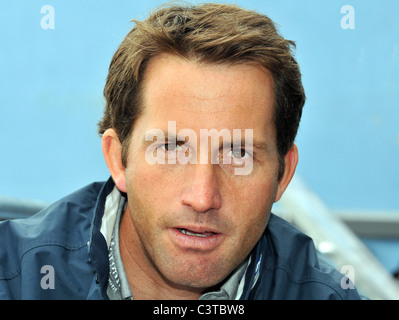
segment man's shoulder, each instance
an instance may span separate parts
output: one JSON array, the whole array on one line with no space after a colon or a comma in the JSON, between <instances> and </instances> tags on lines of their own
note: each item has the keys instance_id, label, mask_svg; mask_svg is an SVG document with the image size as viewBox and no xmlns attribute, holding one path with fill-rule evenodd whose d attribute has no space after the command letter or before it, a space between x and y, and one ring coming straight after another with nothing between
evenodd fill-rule
<instances>
[{"instance_id":1,"label":"man's shoulder","mask_svg":"<svg viewBox=\"0 0 399 320\"><path fill-rule=\"evenodd\" d=\"M0 223L0 228L2 236L0 241L8 243L1 243L1 246L5 245L10 242L6 240L8 236L15 240L19 239L22 240L26 239L31 244L33 240L38 241L47 241L59 239L61 241L71 237L71 233L78 233L86 228L90 228L91 220L95 212L98 198L101 189L104 185L104 182L95 182L84 187L70 194L55 202L29 218L23 219L8 220Z\"/></svg>"},{"instance_id":2,"label":"man's shoulder","mask_svg":"<svg viewBox=\"0 0 399 320\"><path fill-rule=\"evenodd\" d=\"M3 281L9 282L9 286L15 287L9 292L14 292L21 286L15 283L20 281L22 275L32 277L40 277L40 268L45 265L60 266L64 264L61 258L65 256L65 261L72 259L80 259L87 255L87 249L94 217L99 204L98 198L101 191L105 186L105 182L96 182L78 190L54 203L32 216L26 219L7 220L0 223L0 261L2 261L0 268L0 286ZM58 267L57 273L66 268ZM29 288L25 286L27 293Z\"/></svg>"},{"instance_id":3,"label":"man's shoulder","mask_svg":"<svg viewBox=\"0 0 399 320\"><path fill-rule=\"evenodd\" d=\"M260 296L276 299L361 299L355 289L347 289L341 287L341 281L344 276L322 258L315 247L312 239L286 220L272 214L264 236L262 237L263 249L267 256L264 260L263 269L264 275L260 277L261 285L257 291L259 298Z\"/></svg>"}]
</instances>

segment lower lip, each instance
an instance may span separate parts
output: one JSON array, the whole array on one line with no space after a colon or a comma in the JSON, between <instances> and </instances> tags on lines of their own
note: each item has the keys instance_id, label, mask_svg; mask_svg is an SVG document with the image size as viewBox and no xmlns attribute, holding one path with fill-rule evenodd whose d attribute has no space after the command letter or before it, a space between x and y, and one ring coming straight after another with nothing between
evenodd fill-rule
<instances>
[{"instance_id":1,"label":"lower lip","mask_svg":"<svg viewBox=\"0 0 399 320\"><path fill-rule=\"evenodd\" d=\"M215 249L221 242L223 238L223 235L219 233L210 236L204 237L187 235L182 233L179 229L175 228L170 228L172 238L176 244L180 247L184 249L198 250L203 251L209 251Z\"/></svg>"}]
</instances>

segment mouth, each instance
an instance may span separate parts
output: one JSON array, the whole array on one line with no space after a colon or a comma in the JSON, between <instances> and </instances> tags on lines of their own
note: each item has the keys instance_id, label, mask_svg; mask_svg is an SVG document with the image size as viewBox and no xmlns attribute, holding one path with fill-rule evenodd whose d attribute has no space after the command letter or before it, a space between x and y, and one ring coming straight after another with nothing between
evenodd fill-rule
<instances>
[{"instance_id":1,"label":"mouth","mask_svg":"<svg viewBox=\"0 0 399 320\"><path fill-rule=\"evenodd\" d=\"M177 228L180 232L184 234L189 236L202 237L204 238L212 236L216 234L218 233L216 233L211 231L201 232L196 232L192 231L182 228Z\"/></svg>"},{"instance_id":2,"label":"mouth","mask_svg":"<svg viewBox=\"0 0 399 320\"><path fill-rule=\"evenodd\" d=\"M170 229L172 238L176 245L182 249L196 250L205 251L209 251L214 249L219 246L223 239L224 235L218 231L213 229L209 229L205 227L187 226L178 226Z\"/></svg>"}]
</instances>

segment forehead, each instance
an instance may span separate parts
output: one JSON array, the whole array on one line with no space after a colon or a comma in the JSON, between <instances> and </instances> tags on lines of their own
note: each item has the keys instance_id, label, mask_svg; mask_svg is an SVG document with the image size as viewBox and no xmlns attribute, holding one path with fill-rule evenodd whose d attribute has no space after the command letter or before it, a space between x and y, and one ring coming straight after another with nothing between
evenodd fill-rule
<instances>
[{"instance_id":1,"label":"forehead","mask_svg":"<svg viewBox=\"0 0 399 320\"><path fill-rule=\"evenodd\" d=\"M151 59L146 71L143 84L143 106L142 121L146 127L167 128L167 121L176 121L178 127L196 130L203 129L253 129L255 134L264 135L271 134L273 114L274 95L271 74L263 68L255 65L245 64L226 65L222 64L206 64L184 59L170 54L164 54Z\"/></svg>"}]
</instances>

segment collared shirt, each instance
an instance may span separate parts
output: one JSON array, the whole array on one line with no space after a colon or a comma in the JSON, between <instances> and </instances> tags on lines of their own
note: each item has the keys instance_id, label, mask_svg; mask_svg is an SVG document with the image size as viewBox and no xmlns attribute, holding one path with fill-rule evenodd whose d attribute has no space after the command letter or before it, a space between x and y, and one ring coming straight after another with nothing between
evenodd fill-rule
<instances>
[{"instance_id":1,"label":"collared shirt","mask_svg":"<svg viewBox=\"0 0 399 320\"><path fill-rule=\"evenodd\" d=\"M119 247L119 230L120 220L126 205L125 197L121 197L118 206L115 223L109 249L109 269L110 269L108 282L107 289L107 294L110 300L132 300L133 296L130 287L123 265Z\"/></svg>"}]
</instances>

